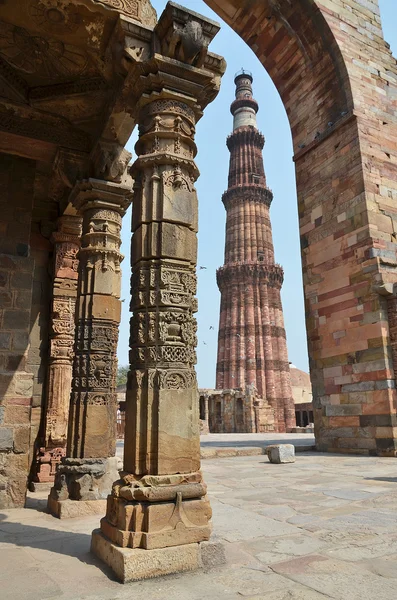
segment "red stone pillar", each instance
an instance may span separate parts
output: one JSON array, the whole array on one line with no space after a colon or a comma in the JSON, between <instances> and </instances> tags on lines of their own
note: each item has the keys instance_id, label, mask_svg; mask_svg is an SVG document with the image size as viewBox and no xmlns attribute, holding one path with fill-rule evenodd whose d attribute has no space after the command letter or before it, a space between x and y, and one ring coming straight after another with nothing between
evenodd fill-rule
<instances>
[{"instance_id":1,"label":"red stone pillar","mask_svg":"<svg viewBox=\"0 0 397 600\"><path fill-rule=\"evenodd\" d=\"M74 350L75 332L75 318L78 272L78 266L79 262L77 256L81 242L81 227L82 219L78 216L66 216L59 217L57 230L53 233L52 238L54 245L54 275L52 309L51 317L50 358L48 374L46 413L45 421L44 444L40 451L37 461L37 472L32 481L32 488L36 490L39 484L53 483L57 466L66 454L66 448Z\"/></svg>"}]
</instances>

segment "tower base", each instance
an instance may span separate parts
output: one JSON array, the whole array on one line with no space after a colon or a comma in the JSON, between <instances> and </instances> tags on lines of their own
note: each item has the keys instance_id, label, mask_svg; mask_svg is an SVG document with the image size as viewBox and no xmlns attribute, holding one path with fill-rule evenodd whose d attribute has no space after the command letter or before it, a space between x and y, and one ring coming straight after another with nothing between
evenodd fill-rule
<instances>
[{"instance_id":1,"label":"tower base","mask_svg":"<svg viewBox=\"0 0 397 600\"><path fill-rule=\"evenodd\" d=\"M118 580L124 583L176 573L196 570L202 566L201 551L201 544L197 543L149 550L138 548L123 548L113 543L104 536L98 528L92 532L91 551L113 570Z\"/></svg>"}]
</instances>

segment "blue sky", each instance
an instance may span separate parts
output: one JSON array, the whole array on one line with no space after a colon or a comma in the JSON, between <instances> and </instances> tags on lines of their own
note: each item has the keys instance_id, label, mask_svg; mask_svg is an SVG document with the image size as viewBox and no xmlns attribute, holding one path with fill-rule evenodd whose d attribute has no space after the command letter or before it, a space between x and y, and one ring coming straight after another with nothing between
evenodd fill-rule
<instances>
[{"instance_id":1,"label":"blue sky","mask_svg":"<svg viewBox=\"0 0 397 600\"><path fill-rule=\"evenodd\" d=\"M227 187L229 155L225 142L232 129L232 118L229 108L234 96L234 74L243 67L254 74L254 95L259 104L258 127L265 136L264 160L268 186L273 190L274 196L271 212L276 261L284 267L285 277L282 294L289 358L298 368L308 371L308 362L304 312L295 177L290 129L284 107L270 78L254 54L230 27L221 21L221 30L211 44L211 51L224 56L228 66L222 82L221 90L215 101L206 108L204 116L198 124L196 140L199 150L196 161L201 173L196 185L199 199L199 247L198 264L207 268L198 271L198 357L197 370L199 387L215 387L215 376L220 297L216 283L215 270L224 263L225 211L220 197ZM124 219L122 234L122 250L124 254L122 286L123 309L118 352L119 365L128 365L129 313L129 285L130 211ZM394 55L397 56L397 0L379 0L385 38L391 45ZM180 4L220 22L217 15L206 6L202 0L181 0ZM166 4L165 0L151 0L159 15ZM132 153L136 138L136 132L132 137L127 147Z\"/></svg>"}]
</instances>

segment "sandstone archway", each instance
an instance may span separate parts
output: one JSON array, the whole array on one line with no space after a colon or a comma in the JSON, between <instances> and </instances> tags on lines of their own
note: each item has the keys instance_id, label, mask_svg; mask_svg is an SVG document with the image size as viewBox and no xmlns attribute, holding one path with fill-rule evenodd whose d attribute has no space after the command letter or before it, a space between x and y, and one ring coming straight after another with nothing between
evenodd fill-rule
<instances>
[{"instance_id":1,"label":"sandstone archway","mask_svg":"<svg viewBox=\"0 0 397 600\"><path fill-rule=\"evenodd\" d=\"M395 221L397 213L392 203L396 197L396 91L397 75L396 62L383 38L378 2L302 0L204 0L207 4L245 40L265 67L279 92L289 118L294 146L299 212L307 332L314 400L315 429L318 448L322 450L395 455L397 446L395 379L393 356L396 334L396 303L393 293L397 265Z\"/></svg>"}]
</instances>

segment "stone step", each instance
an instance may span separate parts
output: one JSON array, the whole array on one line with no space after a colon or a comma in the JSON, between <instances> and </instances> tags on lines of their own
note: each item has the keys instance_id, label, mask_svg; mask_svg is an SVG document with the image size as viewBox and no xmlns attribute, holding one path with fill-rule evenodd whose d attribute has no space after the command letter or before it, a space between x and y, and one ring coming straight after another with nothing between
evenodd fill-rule
<instances>
[{"instance_id":1,"label":"stone step","mask_svg":"<svg viewBox=\"0 0 397 600\"><path fill-rule=\"evenodd\" d=\"M247 456L266 455L266 446L232 447L234 446L226 447L201 447L201 459L226 458L240 456ZM315 451L316 449L315 445L295 445L295 453L310 452Z\"/></svg>"}]
</instances>

